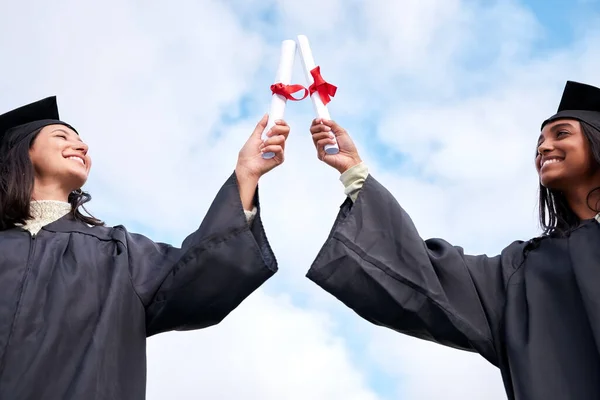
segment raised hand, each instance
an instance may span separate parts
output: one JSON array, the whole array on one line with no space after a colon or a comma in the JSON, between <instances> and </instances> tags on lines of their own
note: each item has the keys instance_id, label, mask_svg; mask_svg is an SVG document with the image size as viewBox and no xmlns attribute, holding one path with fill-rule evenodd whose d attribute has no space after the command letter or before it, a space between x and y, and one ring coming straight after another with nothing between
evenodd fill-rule
<instances>
[{"instance_id":1,"label":"raised hand","mask_svg":"<svg viewBox=\"0 0 600 400\"><path fill-rule=\"evenodd\" d=\"M310 129L313 141L317 150L317 154L319 159L337 170L342 174L350 168L362 162L357 150L352 140L346 131L334 121L318 118L312 121ZM339 149L338 154L327 154L323 147L328 144L333 144L337 141Z\"/></svg>"},{"instance_id":2,"label":"raised hand","mask_svg":"<svg viewBox=\"0 0 600 400\"><path fill-rule=\"evenodd\" d=\"M252 208L252 202L257 184L260 177L271 170L284 162L284 157L285 143L290 132L290 128L285 121L277 121L267 134L269 138L263 143L261 136L268 122L268 115L265 115L258 123L250 137L240 151L235 171L240 189L240 195L244 209L249 210ZM261 154L269 152L274 153L274 157L270 159L264 159Z\"/></svg>"}]
</instances>

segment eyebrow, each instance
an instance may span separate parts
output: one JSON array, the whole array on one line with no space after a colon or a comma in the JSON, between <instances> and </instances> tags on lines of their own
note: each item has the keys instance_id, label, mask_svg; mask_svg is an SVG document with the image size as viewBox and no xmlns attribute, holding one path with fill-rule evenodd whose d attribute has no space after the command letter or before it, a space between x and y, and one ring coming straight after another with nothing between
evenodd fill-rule
<instances>
[{"instance_id":1,"label":"eyebrow","mask_svg":"<svg viewBox=\"0 0 600 400\"><path fill-rule=\"evenodd\" d=\"M63 129L59 128L58 128L54 130L50 133L58 132L56 131L62 132L69 136L71 136L73 135L69 132ZM77 140L81 142L83 142L79 136L77 134Z\"/></svg>"},{"instance_id":2,"label":"eyebrow","mask_svg":"<svg viewBox=\"0 0 600 400\"><path fill-rule=\"evenodd\" d=\"M550 129L550 131L554 132L560 129L565 128L573 128L573 126L571 124L567 123L562 123L554 125ZM538 136L538 145L540 145L543 140L543 134L540 134L539 138Z\"/></svg>"}]
</instances>

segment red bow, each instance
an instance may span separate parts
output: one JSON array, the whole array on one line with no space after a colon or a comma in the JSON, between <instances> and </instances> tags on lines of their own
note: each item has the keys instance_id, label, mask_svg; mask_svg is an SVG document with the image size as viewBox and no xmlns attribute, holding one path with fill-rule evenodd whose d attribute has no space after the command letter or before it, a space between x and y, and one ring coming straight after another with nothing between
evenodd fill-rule
<instances>
[{"instance_id":1,"label":"red bow","mask_svg":"<svg viewBox=\"0 0 600 400\"><path fill-rule=\"evenodd\" d=\"M335 96L336 91L337 87L325 81L321 75L319 65L312 70L310 72L314 79L314 83L309 86L309 91L311 96L314 92L318 92L322 101L324 105L328 104L331 100L330 96L331 97Z\"/></svg>"},{"instance_id":2,"label":"red bow","mask_svg":"<svg viewBox=\"0 0 600 400\"><path fill-rule=\"evenodd\" d=\"M270 88L273 94L277 94L285 97L286 99L294 101L300 101L308 96L308 90L303 86L298 84L290 85L286 85L282 83L277 83L270 86ZM293 98L292 94L302 90L306 91L302 98Z\"/></svg>"}]
</instances>

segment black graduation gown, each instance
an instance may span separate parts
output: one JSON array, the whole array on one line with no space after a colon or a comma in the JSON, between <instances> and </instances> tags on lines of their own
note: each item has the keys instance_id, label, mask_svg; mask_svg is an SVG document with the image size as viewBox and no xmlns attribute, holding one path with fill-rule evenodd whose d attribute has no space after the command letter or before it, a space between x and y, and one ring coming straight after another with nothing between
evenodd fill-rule
<instances>
[{"instance_id":1,"label":"black graduation gown","mask_svg":"<svg viewBox=\"0 0 600 400\"><path fill-rule=\"evenodd\" d=\"M69 399L104 400L134 400L146 398L146 337L167 331L199 329L217 324L277 271L277 263L264 232L259 211L250 227L242 210L236 178L234 173L220 189L199 229L185 239L181 249L152 241L141 235L130 233L123 227L90 227L67 216L46 226L34 237L20 228L0 232L0 400L65 400Z\"/></svg>"},{"instance_id":2,"label":"black graduation gown","mask_svg":"<svg viewBox=\"0 0 600 400\"><path fill-rule=\"evenodd\" d=\"M576 400L600 399L600 225L595 221L586 221L567 238L546 238L528 241L515 241L495 257L465 255L462 249L439 239L422 240L410 218L386 189L369 175L354 205L348 198L343 205L330 235L307 274L309 278L368 321L408 335L480 354L500 369L509 399L526 400Z\"/></svg>"}]
</instances>

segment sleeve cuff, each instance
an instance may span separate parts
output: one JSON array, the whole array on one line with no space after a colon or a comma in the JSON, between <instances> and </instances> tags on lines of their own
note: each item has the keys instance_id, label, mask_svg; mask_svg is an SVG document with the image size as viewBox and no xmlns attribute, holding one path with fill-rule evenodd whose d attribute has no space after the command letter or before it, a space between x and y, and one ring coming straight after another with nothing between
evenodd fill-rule
<instances>
[{"instance_id":1,"label":"sleeve cuff","mask_svg":"<svg viewBox=\"0 0 600 400\"><path fill-rule=\"evenodd\" d=\"M244 210L244 213L246 217L247 221L249 225L252 224L253 221L257 213L257 209L256 207L252 207L254 208L250 211Z\"/></svg>"},{"instance_id":2,"label":"sleeve cuff","mask_svg":"<svg viewBox=\"0 0 600 400\"><path fill-rule=\"evenodd\" d=\"M354 203L365 181L369 174L368 167L362 162L356 165L352 167L346 171L340 176L340 180L344 186L344 191L345 195L349 197Z\"/></svg>"}]
</instances>

